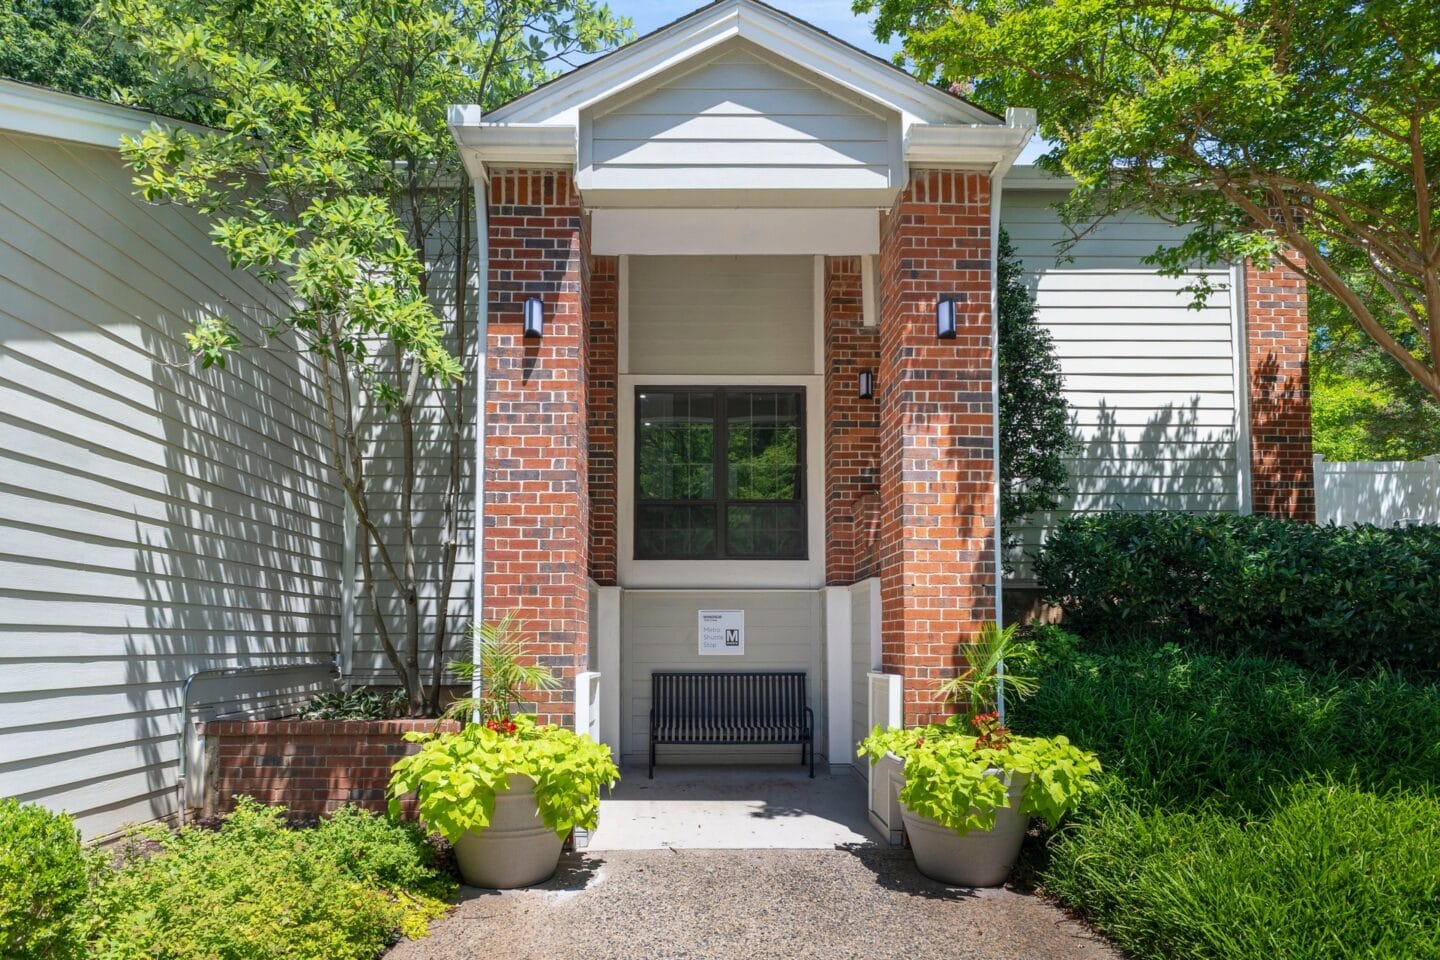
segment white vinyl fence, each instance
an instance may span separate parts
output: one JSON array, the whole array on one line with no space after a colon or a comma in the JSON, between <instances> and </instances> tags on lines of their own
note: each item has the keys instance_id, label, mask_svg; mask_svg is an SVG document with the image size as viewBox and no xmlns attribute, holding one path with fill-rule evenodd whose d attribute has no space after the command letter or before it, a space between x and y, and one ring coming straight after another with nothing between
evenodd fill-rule
<instances>
[{"instance_id":1,"label":"white vinyl fence","mask_svg":"<svg viewBox=\"0 0 1440 960\"><path fill-rule=\"evenodd\" d=\"M1332 522L1344 525L1367 523L1383 526L1393 526L1414 523L1440 523L1440 456L1431 456L1419 461L1331 462L1317 454L1314 458L1317 518L1322 523Z\"/></svg>"}]
</instances>

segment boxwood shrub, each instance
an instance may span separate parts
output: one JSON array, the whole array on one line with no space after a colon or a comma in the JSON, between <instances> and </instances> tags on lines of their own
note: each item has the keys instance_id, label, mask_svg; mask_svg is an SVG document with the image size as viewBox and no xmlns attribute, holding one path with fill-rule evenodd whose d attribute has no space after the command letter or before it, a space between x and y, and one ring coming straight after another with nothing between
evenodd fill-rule
<instances>
[{"instance_id":1,"label":"boxwood shrub","mask_svg":"<svg viewBox=\"0 0 1440 960\"><path fill-rule=\"evenodd\" d=\"M1429 674L1440 673L1440 619L1433 614L1440 593L1440 527L1393 528L1320 526L1272 518L1159 512L1102 514L1068 519L1057 526L1037 560L1036 573L1048 599L1064 608L1067 624L1089 640L1122 637L1138 630L1222 651L1247 648L1291 659L1306 666L1338 665L1361 670L1376 662Z\"/></svg>"},{"instance_id":2,"label":"boxwood shrub","mask_svg":"<svg viewBox=\"0 0 1440 960\"><path fill-rule=\"evenodd\" d=\"M24 805L12 798L0 799L0 956L10 960L67 960L84 956L87 909L87 862L76 828L69 817L34 805Z\"/></svg>"}]
</instances>

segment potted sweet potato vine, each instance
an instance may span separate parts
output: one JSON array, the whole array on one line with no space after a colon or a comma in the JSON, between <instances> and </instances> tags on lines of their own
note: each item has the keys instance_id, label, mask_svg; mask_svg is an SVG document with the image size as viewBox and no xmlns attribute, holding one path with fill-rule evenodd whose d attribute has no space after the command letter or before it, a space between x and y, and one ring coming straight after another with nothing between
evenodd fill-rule
<instances>
[{"instance_id":1,"label":"potted sweet potato vine","mask_svg":"<svg viewBox=\"0 0 1440 960\"><path fill-rule=\"evenodd\" d=\"M511 616L498 623L480 628L482 697L457 701L446 714L463 725L457 733L409 733L405 739L420 743L420 751L395 763L388 789L390 812L398 815L403 797L416 793L419 819L453 844L461 877L472 886L506 889L541 883L555 872L566 836L576 827L592 830L597 826L601 789L620 778L608 748L586 736L556 725L538 725L532 716L519 710L523 690L551 690L559 683L546 668L522 664L523 646L515 636ZM468 680L477 667L459 662L451 667Z\"/></svg>"},{"instance_id":2,"label":"potted sweet potato vine","mask_svg":"<svg viewBox=\"0 0 1440 960\"><path fill-rule=\"evenodd\" d=\"M886 758L903 763L904 784L899 793L905 828L919 871L935 880L961 886L995 886L1003 883L1013 866L1031 818L1038 815L1053 825L1097 788L1098 757L1073 745L1064 737L1030 737L1013 734L1004 724L998 709L1002 682L1007 695L1019 699L1035 691L1034 678L1003 672L1004 663L1020 660L1014 626L1002 630L992 623L983 628L977 642L964 647L965 667L941 692L961 702L965 709L944 723L887 730L877 726L859 745L859 753L874 764Z\"/></svg>"}]
</instances>

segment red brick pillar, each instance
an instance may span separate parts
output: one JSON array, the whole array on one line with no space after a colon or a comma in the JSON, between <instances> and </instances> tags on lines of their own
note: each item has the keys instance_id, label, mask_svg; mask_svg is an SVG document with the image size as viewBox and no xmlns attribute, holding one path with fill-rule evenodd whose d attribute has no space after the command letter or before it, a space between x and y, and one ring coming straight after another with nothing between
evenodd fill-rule
<instances>
[{"instance_id":1,"label":"red brick pillar","mask_svg":"<svg viewBox=\"0 0 1440 960\"><path fill-rule=\"evenodd\" d=\"M1308 370L1308 320L1306 280L1278 261L1264 268L1248 263L1245 268L1245 308L1247 343L1252 504L1254 514L1315 522L1315 505Z\"/></svg>"},{"instance_id":2,"label":"red brick pillar","mask_svg":"<svg viewBox=\"0 0 1440 960\"><path fill-rule=\"evenodd\" d=\"M589 576L600 585L614 585L617 581L617 477L618 293L618 258L595 256L589 259L590 268L588 285L589 325L587 398L588 402L590 528L589 537Z\"/></svg>"},{"instance_id":3,"label":"red brick pillar","mask_svg":"<svg viewBox=\"0 0 1440 960\"><path fill-rule=\"evenodd\" d=\"M972 639L983 622L994 618L996 590L994 416L992 374L990 183L985 175L951 171L916 171L889 213L882 216L879 270L880 311L878 388L880 396L882 661L886 671L904 677L904 720L908 725L940 718L952 712L935 694L937 685L957 674L960 645ZM945 341L936 337L936 301L956 302L957 337Z\"/></svg>"},{"instance_id":4,"label":"red brick pillar","mask_svg":"<svg viewBox=\"0 0 1440 960\"><path fill-rule=\"evenodd\" d=\"M870 541L869 509L878 493L878 454L879 398L863 399L858 396L858 382L861 371L878 372L878 328L864 326L861 257L826 257L824 291L825 409L825 484L826 584L848 585L874 574L875 552Z\"/></svg>"},{"instance_id":5,"label":"red brick pillar","mask_svg":"<svg viewBox=\"0 0 1440 960\"><path fill-rule=\"evenodd\" d=\"M540 697L538 721L565 724L573 722L573 676L587 668L589 620L587 577L588 525L586 380L588 337L583 273L589 238L570 173L546 170L493 170L490 185L489 339L486 455L485 618L492 621L514 610L528 650L562 680L560 688ZM523 339L521 323L526 299L540 297L546 314L543 339Z\"/></svg>"}]
</instances>

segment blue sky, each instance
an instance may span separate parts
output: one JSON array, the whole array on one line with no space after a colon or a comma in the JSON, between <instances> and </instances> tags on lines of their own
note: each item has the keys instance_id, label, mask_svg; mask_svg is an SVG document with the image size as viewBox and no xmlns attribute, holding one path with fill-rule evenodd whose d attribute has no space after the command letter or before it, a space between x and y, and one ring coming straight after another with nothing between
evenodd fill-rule
<instances>
[{"instance_id":1,"label":"blue sky","mask_svg":"<svg viewBox=\"0 0 1440 960\"><path fill-rule=\"evenodd\" d=\"M766 0L772 5L848 42L878 55L887 57L895 50L895 45L881 45L871 34L872 16L858 16L852 13L850 0ZM703 5L704 0L681 0L677 2L662 0L609 0L610 7L617 14L630 17L638 35L643 35Z\"/></svg>"}]
</instances>

